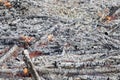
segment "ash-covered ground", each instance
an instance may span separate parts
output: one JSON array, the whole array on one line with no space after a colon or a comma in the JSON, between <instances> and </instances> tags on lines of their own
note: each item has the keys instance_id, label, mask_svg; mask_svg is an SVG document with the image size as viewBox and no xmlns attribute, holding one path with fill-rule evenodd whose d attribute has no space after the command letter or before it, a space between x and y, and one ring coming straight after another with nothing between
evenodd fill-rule
<instances>
[{"instance_id":1,"label":"ash-covered ground","mask_svg":"<svg viewBox=\"0 0 120 80\"><path fill-rule=\"evenodd\" d=\"M84 56L82 57L87 58L90 56L99 54L95 57L93 57L94 61L103 61L107 62L107 66L109 69L111 64L117 71L113 72L108 70L110 72L103 72L102 76L106 76L108 77L103 79L99 78L99 79L95 78L94 80L118 80L120 79L119 77L120 73L119 68L120 70L120 63L119 65L120 59L119 55L120 57L119 51L120 43L120 1L118 0L9 0L10 4L11 3L12 7L9 8L2 3L0 3L0 46L1 50L7 47L15 44L13 38L17 38L21 36L22 35L33 37L35 38L35 40L29 48L30 51L40 51L44 54L46 54L50 56L56 55L75 54L79 54L79 56ZM89 76L86 80L93 80L93 79L94 78ZM48 40L49 36L52 37L52 40ZM85 73L86 74L81 74L88 76L89 74ZM73 78L70 80L79 80ZM97 66L98 67L96 68L101 67L102 63L101 65ZM5 38L8 38L5 40L1 40ZM103 56L99 56L100 53ZM90 74L90 75L94 76L94 74ZM84 58L81 58L81 62L82 60ZM59 80L64 80L62 79L57 79ZM50 79L45 79L48 80L52 80Z\"/></svg>"}]
</instances>

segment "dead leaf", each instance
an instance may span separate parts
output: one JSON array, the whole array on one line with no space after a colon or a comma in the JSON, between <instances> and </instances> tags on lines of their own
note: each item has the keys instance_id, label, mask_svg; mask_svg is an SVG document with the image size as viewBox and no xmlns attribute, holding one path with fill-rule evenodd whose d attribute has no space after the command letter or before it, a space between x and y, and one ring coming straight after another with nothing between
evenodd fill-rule
<instances>
[{"instance_id":1,"label":"dead leaf","mask_svg":"<svg viewBox=\"0 0 120 80\"><path fill-rule=\"evenodd\" d=\"M26 41L24 42L29 43L35 39L34 37L26 36L22 35L21 34L20 39Z\"/></svg>"},{"instance_id":2,"label":"dead leaf","mask_svg":"<svg viewBox=\"0 0 120 80\"><path fill-rule=\"evenodd\" d=\"M29 54L30 58L32 58L37 57L42 55L43 53L39 51L34 51Z\"/></svg>"},{"instance_id":3,"label":"dead leaf","mask_svg":"<svg viewBox=\"0 0 120 80\"><path fill-rule=\"evenodd\" d=\"M4 4L4 6L8 7L6 8L11 8L12 6L10 2L9 1L5 1Z\"/></svg>"}]
</instances>

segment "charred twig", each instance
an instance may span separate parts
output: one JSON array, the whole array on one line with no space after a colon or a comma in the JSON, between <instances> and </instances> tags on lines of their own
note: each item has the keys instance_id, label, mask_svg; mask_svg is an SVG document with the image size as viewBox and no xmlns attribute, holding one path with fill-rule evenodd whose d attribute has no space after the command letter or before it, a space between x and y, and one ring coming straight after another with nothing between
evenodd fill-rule
<instances>
[{"instance_id":1,"label":"charred twig","mask_svg":"<svg viewBox=\"0 0 120 80\"><path fill-rule=\"evenodd\" d=\"M29 54L28 50L24 50L23 54L25 59L25 62L30 72L34 79L35 80L40 80L40 78L32 62L29 56Z\"/></svg>"},{"instance_id":2,"label":"charred twig","mask_svg":"<svg viewBox=\"0 0 120 80\"><path fill-rule=\"evenodd\" d=\"M90 74L94 74L94 73L98 74L111 73L120 72L119 69L115 68L110 68L106 67L93 69L84 69L80 70L74 69L61 69L61 70L57 68L47 69L49 68L42 68L36 67L36 68L40 73L49 74L49 73L54 74L59 74L68 76L81 75Z\"/></svg>"},{"instance_id":3,"label":"charred twig","mask_svg":"<svg viewBox=\"0 0 120 80\"><path fill-rule=\"evenodd\" d=\"M23 17L24 18L30 19L37 18L42 18L43 20L47 20L49 17L45 15L41 16L37 15L32 15Z\"/></svg>"},{"instance_id":4,"label":"charred twig","mask_svg":"<svg viewBox=\"0 0 120 80\"><path fill-rule=\"evenodd\" d=\"M0 58L0 63L2 63L12 56L13 55L14 55L17 50L18 52L19 47L16 45L14 45L7 53Z\"/></svg>"},{"instance_id":5,"label":"charred twig","mask_svg":"<svg viewBox=\"0 0 120 80\"><path fill-rule=\"evenodd\" d=\"M12 74L16 73L20 71L19 69L13 69L15 70L11 69L0 69L0 73L7 73L5 74L9 73L10 74L11 73Z\"/></svg>"},{"instance_id":6,"label":"charred twig","mask_svg":"<svg viewBox=\"0 0 120 80\"><path fill-rule=\"evenodd\" d=\"M0 38L0 44L3 45L12 45L17 44L19 39L13 38L9 38L5 37L3 38L4 37Z\"/></svg>"},{"instance_id":7,"label":"charred twig","mask_svg":"<svg viewBox=\"0 0 120 80\"><path fill-rule=\"evenodd\" d=\"M119 30L120 24L120 23L113 26L115 27L110 31L108 32L110 33L114 33L118 28Z\"/></svg>"},{"instance_id":8,"label":"charred twig","mask_svg":"<svg viewBox=\"0 0 120 80\"><path fill-rule=\"evenodd\" d=\"M105 35L101 34L102 35L98 34L100 35L97 34L96 36L99 36L99 40L103 43L101 44L109 44L115 47L115 48L119 48L120 43L119 45L119 43L120 41L118 40L113 39Z\"/></svg>"},{"instance_id":9,"label":"charred twig","mask_svg":"<svg viewBox=\"0 0 120 80\"><path fill-rule=\"evenodd\" d=\"M32 45L32 40L31 42L27 42L24 40L20 39L20 37L3 37L1 38L0 39L0 45L11 45L9 46L14 45L16 45L20 47L27 47L28 45Z\"/></svg>"},{"instance_id":10,"label":"charred twig","mask_svg":"<svg viewBox=\"0 0 120 80\"><path fill-rule=\"evenodd\" d=\"M110 6L110 11L108 12L110 12L108 16L112 16L119 8L120 10L120 6L112 6L111 8Z\"/></svg>"}]
</instances>

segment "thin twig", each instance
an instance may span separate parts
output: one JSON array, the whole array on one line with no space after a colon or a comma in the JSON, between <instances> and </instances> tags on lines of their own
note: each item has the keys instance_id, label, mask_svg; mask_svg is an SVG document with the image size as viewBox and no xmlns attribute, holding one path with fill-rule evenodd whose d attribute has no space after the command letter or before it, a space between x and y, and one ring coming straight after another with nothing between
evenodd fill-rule
<instances>
[{"instance_id":1,"label":"thin twig","mask_svg":"<svg viewBox=\"0 0 120 80\"><path fill-rule=\"evenodd\" d=\"M25 58L25 62L30 72L34 79L35 80L41 80L34 66L34 65L31 60L29 56L29 51L28 50L24 50L23 54Z\"/></svg>"}]
</instances>

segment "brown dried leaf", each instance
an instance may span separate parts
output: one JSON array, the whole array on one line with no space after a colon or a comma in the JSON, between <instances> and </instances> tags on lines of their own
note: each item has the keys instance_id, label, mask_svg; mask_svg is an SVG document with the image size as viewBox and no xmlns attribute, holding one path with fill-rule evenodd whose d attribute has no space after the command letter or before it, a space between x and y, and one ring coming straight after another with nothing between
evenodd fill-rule
<instances>
[{"instance_id":1,"label":"brown dried leaf","mask_svg":"<svg viewBox=\"0 0 120 80\"><path fill-rule=\"evenodd\" d=\"M43 53L39 51L34 51L29 54L30 58L32 58L37 57L42 55Z\"/></svg>"},{"instance_id":2,"label":"brown dried leaf","mask_svg":"<svg viewBox=\"0 0 120 80\"><path fill-rule=\"evenodd\" d=\"M9 1L5 1L4 4L5 7L10 8L12 7L12 5Z\"/></svg>"},{"instance_id":3,"label":"brown dried leaf","mask_svg":"<svg viewBox=\"0 0 120 80\"><path fill-rule=\"evenodd\" d=\"M24 42L29 43L35 39L34 37L26 36L22 35L21 34L20 39L26 41Z\"/></svg>"}]
</instances>

